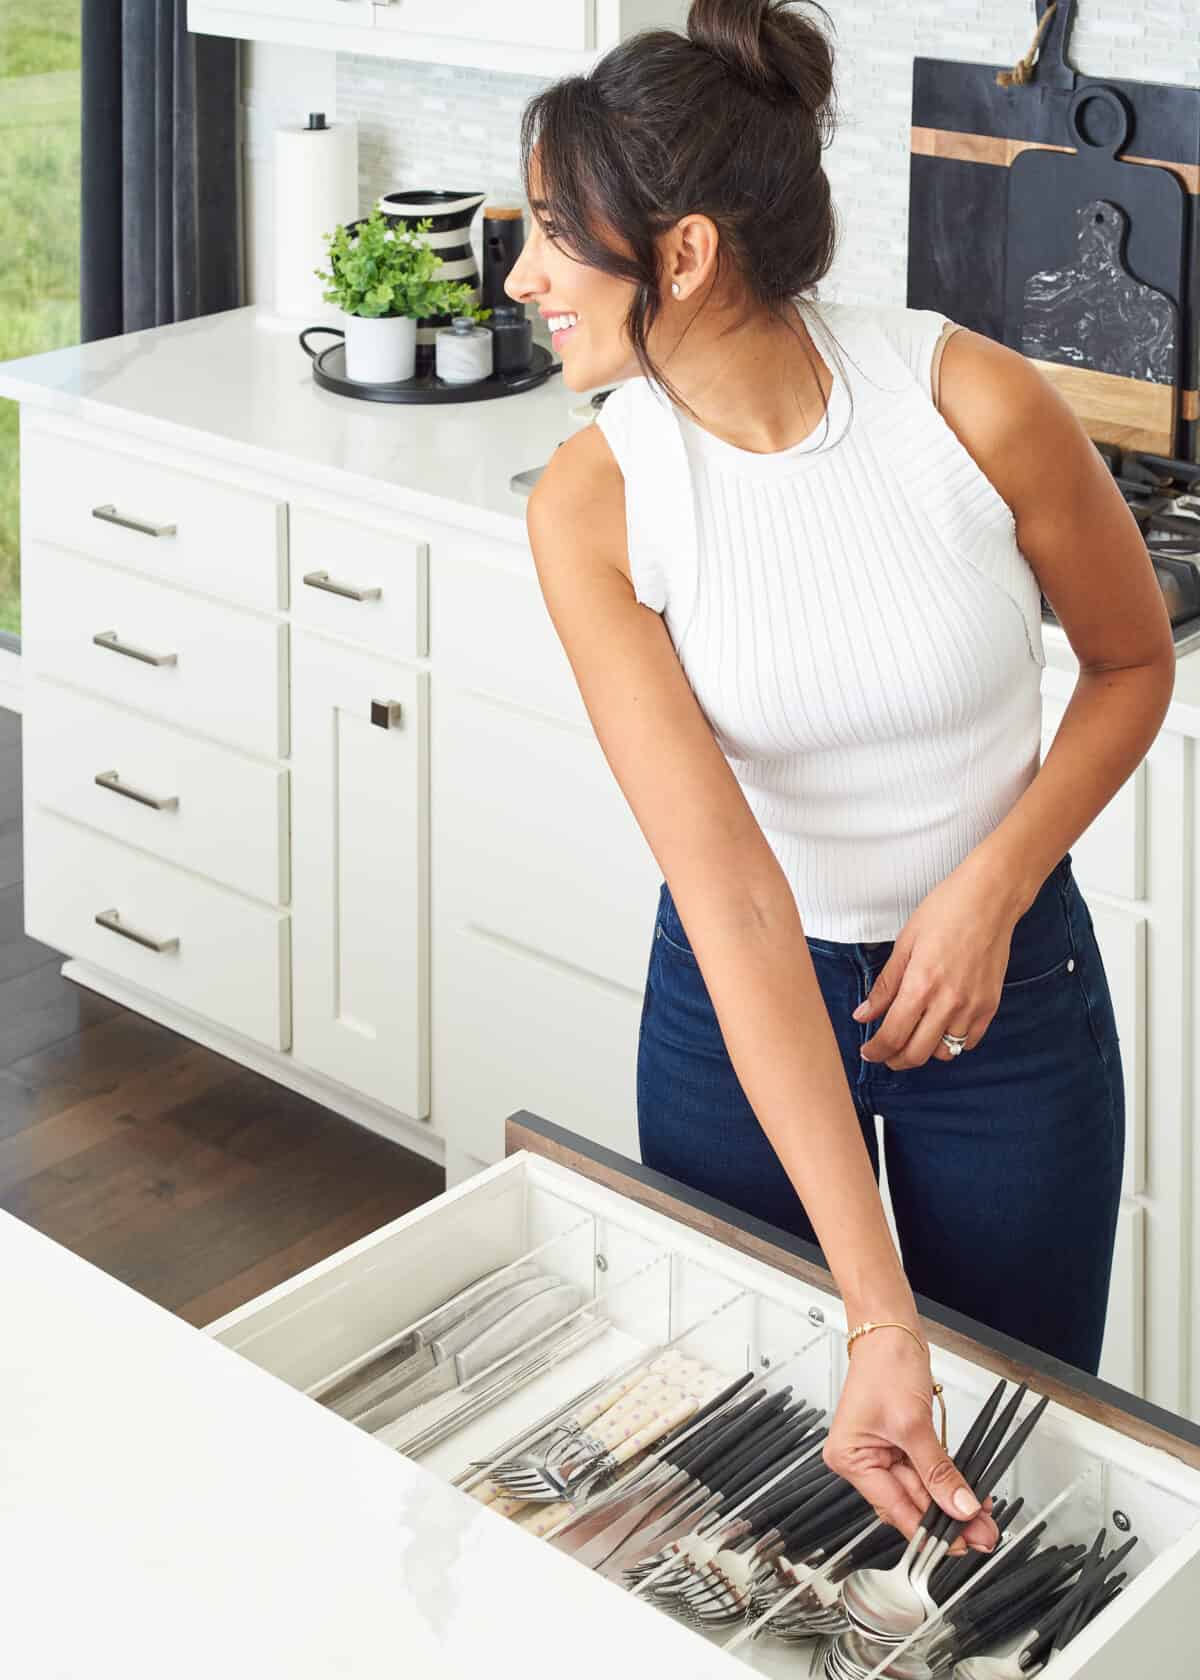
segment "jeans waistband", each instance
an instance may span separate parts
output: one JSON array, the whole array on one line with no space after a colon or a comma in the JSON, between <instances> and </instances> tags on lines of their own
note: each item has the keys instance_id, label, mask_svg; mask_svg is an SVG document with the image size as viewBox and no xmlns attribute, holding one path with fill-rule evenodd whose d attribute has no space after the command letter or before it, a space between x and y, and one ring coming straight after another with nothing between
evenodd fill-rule
<instances>
[{"instance_id":1,"label":"jeans waistband","mask_svg":"<svg viewBox=\"0 0 1200 1680\"><path fill-rule=\"evenodd\" d=\"M807 936L807 942L811 950L830 956L844 956L852 961L876 963L894 946L894 938L881 941L837 941L815 936ZM1030 914L1046 892L1059 889L1066 880L1071 868L1072 854L1068 851L1051 870L1025 914Z\"/></svg>"}]
</instances>

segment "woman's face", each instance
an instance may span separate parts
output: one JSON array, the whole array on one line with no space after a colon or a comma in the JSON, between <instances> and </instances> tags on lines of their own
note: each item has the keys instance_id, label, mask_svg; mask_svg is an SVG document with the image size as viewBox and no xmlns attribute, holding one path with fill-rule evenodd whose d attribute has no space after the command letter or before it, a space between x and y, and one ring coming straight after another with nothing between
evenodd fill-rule
<instances>
[{"instance_id":1,"label":"woman's face","mask_svg":"<svg viewBox=\"0 0 1200 1680\"><path fill-rule=\"evenodd\" d=\"M542 218L548 214L538 198L536 163L530 178L531 232L504 286L513 301L535 305L551 326L553 351L561 359L563 382L576 392L592 390L637 375L639 368L624 324L635 292L632 284L576 260L554 242L555 228Z\"/></svg>"}]
</instances>

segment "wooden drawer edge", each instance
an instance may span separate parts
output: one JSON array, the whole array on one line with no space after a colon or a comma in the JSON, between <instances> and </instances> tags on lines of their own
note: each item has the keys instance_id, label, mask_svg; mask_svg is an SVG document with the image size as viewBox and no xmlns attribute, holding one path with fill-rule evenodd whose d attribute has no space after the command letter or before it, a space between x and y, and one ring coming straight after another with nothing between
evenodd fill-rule
<instances>
[{"instance_id":1,"label":"wooden drawer edge","mask_svg":"<svg viewBox=\"0 0 1200 1680\"><path fill-rule=\"evenodd\" d=\"M723 1244L835 1297L838 1293L834 1280L811 1245L522 1109L505 1121L505 1155L523 1151L556 1163ZM1012 1381L1025 1384L1063 1406L1141 1444L1165 1453L1193 1469L1200 1469L1200 1425L1155 1406L918 1295L921 1325L930 1343Z\"/></svg>"}]
</instances>

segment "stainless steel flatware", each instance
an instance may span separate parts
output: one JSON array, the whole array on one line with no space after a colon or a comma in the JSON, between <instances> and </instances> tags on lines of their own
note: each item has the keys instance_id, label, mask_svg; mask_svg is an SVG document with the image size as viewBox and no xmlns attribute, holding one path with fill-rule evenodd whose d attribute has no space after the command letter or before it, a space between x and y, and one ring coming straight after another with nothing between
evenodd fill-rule
<instances>
[{"instance_id":1,"label":"stainless steel flatware","mask_svg":"<svg viewBox=\"0 0 1200 1680\"><path fill-rule=\"evenodd\" d=\"M488 1291L466 1311L388 1370L341 1399L331 1402L331 1409L354 1421L458 1354L519 1306L561 1284L562 1279L545 1273L536 1273L522 1280L506 1283L501 1289Z\"/></svg>"},{"instance_id":2,"label":"stainless steel flatware","mask_svg":"<svg viewBox=\"0 0 1200 1680\"><path fill-rule=\"evenodd\" d=\"M580 1306L583 1292L576 1285L559 1283L539 1291L493 1320L487 1308L488 1326L476 1334L472 1319L452 1331L456 1349L426 1372L353 1418L360 1428L373 1433L421 1405L468 1382L553 1327ZM471 1337L463 1342L461 1333L469 1323L472 1327Z\"/></svg>"}]
</instances>

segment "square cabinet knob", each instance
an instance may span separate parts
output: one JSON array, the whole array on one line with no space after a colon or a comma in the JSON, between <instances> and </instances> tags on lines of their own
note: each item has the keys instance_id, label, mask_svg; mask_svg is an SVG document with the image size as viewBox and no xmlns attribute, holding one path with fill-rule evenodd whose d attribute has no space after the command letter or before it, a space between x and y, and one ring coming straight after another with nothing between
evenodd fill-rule
<instances>
[{"instance_id":1,"label":"square cabinet knob","mask_svg":"<svg viewBox=\"0 0 1200 1680\"><path fill-rule=\"evenodd\" d=\"M371 700L371 723L385 729L399 726L402 719L402 703L395 700Z\"/></svg>"}]
</instances>

